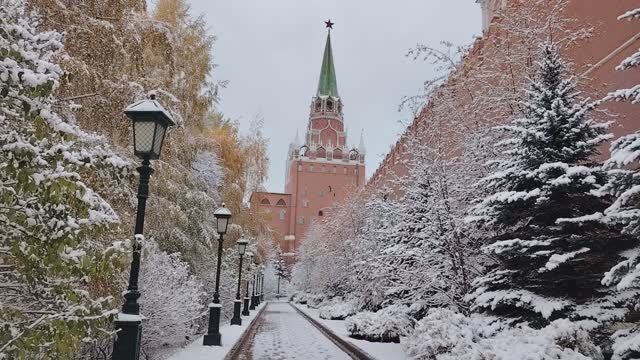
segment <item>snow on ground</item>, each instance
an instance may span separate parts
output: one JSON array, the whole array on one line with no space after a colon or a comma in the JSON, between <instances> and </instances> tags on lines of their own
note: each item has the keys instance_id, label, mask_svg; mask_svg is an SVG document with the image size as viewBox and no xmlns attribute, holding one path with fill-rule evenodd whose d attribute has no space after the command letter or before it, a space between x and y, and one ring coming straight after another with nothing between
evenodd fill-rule
<instances>
[{"instance_id":1,"label":"snow on ground","mask_svg":"<svg viewBox=\"0 0 640 360\"><path fill-rule=\"evenodd\" d=\"M242 326L226 324L221 326L220 331L222 335L222 346L204 346L202 336L184 348L179 350L170 356L167 360L220 360L224 358L235 344L239 341L242 334L246 331L248 326L258 313L260 309L266 305L262 303L246 317L242 317Z\"/></svg>"},{"instance_id":2,"label":"snow on ground","mask_svg":"<svg viewBox=\"0 0 640 360\"><path fill-rule=\"evenodd\" d=\"M323 325L332 332L337 335L342 339L347 341L365 352L376 359L381 360L386 360L390 359L399 360L403 360L408 359L405 354L400 343L380 343L354 339L349 337L345 324L345 320L327 320L319 318L319 310L309 308L304 305L295 304L293 305Z\"/></svg>"},{"instance_id":3,"label":"snow on ground","mask_svg":"<svg viewBox=\"0 0 640 360\"><path fill-rule=\"evenodd\" d=\"M285 302L270 302L252 330L253 333L241 351L237 359L242 360L286 360L290 359L319 360L334 360L351 359L348 355L341 350L307 320L298 313L292 306Z\"/></svg>"}]
</instances>

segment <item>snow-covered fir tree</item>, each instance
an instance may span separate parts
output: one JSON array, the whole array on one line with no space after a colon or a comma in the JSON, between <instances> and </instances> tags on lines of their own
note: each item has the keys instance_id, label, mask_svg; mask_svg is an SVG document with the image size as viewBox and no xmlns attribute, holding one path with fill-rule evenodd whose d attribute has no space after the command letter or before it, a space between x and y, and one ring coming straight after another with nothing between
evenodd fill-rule
<instances>
[{"instance_id":1,"label":"snow-covered fir tree","mask_svg":"<svg viewBox=\"0 0 640 360\"><path fill-rule=\"evenodd\" d=\"M290 271L282 252L281 247L276 247L273 261L274 263L275 275L282 280L290 280Z\"/></svg>"},{"instance_id":2,"label":"snow-covered fir tree","mask_svg":"<svg viewBox=\"0 0 640 360\"><path fill-rule=\"evenodd\" d=\"M616 201L604 211L606 221L622 223L624 227L623 231L637 238L640 237L640 173L638 169L640 162L640 132L635 132L621 137L613 142L610 149L611 157L606 161L605 166L609 170L610 180L602 190L615 196ZM617 283L620 289L640 285L640 265L636 250L632 258L616 267L607 277L606 282L612 284ZM634 104L640 104L640 83L628 89L621 89L609 94L606 99L617 101L628 101ZM623 61L616 69L631 71L640 67L640 49ZM640 20L640 8L628 12L619 18ZM631 270L627 274L625 269Z\"/></svg>"},{"instance_id":3,"label":"snow-covered fir tree","mask_svg":"<svg viewBox=\"0 0 640 360\"><path fill-rule=\"evenodd\" d=\"M617 253L629 244L620 234L588 216L595 210L604 210L608 205L605 199L592 193L600 188L605 180L605 174L593 159L598 153L598 146L609 137L606 124L598 122L591 117L595 104L586 100L580 100L573 79L568 78L566 66L552 44L544 44L535 75L529 81L524 115L507 125L495 129L508 135L497 145L504 147L503 157L491 162L494 171L479 182L479 186L488 194L472 207L468 220L485 225L498 234L487 239L483 249L495 262L495 266L474 282L474 290L468 297L474 309L522 319L538 325L547 324L550 320L561 317L587 318L599 314L601 320L613 315L600 313L590 307L602 300L602 307L614 305L603 300L607 295L606 288L599 283L603 273L616 263Z\"/></svg>"},{"instance_id":4,"label":"snow-covered fir tree","mask_svg":"<svg viewBox=\"0 0 640 360\"><path fill-rule=\"evenodd\" d=\"M126 248L122 241L108 247L107 233L120 220L112 208L89 184L110 183L114 185L128 173L130 164L116 155L101 137L84 132L76 126L73 120L60 116L57 110L65 106L56 103L55 94L63 71L54 61L62 49L62 35L56 31L38 32L37 19L27 14L22 1L0 0L0 229L0 359L35 359L62 359L70 359L82 341L88 341L97 335L111 332L109 317L112 313L108 284L121 270L125 259L122 253Z\"/></svg>"},{"instance_id":5,"label":"snow-covered fir tree","mask_svg":"<svg viewBox=\"0 0 640 360\"><path fill-rule=\"evenodd\" d=\"M431 306L444 306L448 303L447 294L451 285L451 275L444 242L449 225L441 212L436 191L433 184L434 176L428 163L424 162L421 166L416 166L406 181L406 195L398 201L388 235L386 241L382 242L379 259L380 264L386 273L383 279L386 305L395 303L409 305L419 302Z\"/></svg>"},{"instance_id":6,"label":"snow-covered fir tree","mask_svg":"<svg viewBox=\"0 0 640 360\"><path fill-rule=\"evenodd\" d=\"M608 183L601 189L601 193L613 195L615 199L614 203L605 210L602 217L605 223L623 224L623 233L633 236L635 242L634 247L622 253L624 259L608 271L602 281L603 285L614 286L618 292L619 302L626 303L629 308L640 310L640 244L638 240L640 236L640 170L640 132L635 132L621 137L612 143L610 149L611 156L605 163L605 167L608 171L609 179ZM614 341L612 346L614 359L634 359L640 357L640 326L635 326L618 330L612 337ZM631 103L640 105L640 84L636 84L630 88L617 90L609 94L605 99L612 101L627 101ZM625 71L637 71L640 66L640 48L618 66L616 70ZM620 20L640 20L640 8L629 11L619 17Z\"/></svg>"}]
</instances>

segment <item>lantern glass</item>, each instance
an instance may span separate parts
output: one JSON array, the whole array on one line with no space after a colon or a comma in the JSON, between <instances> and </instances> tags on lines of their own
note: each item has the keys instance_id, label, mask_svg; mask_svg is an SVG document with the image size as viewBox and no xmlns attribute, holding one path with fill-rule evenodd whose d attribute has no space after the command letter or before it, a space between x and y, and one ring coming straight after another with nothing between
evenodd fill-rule
<instances>
[{"instance_id":1,"label":"lantern glass","mask_svg":"<svg viewBox=\"0 0 640 360\"><path fill-rule=\"evenodd\" d=\"M248 244L248 241L244 240L238 240L237 243L237 251L239 255L244 255L246 251L246 248Z\"/></svg>"},{"instance_id":2,"label":"lantern glass","mask_svg":"<svg viewBox=\"0 0 640 360\"><path fill-rule=\"evenodd\" d=\"M124 112L133 122L134 138L134 149L137 156L143 159L158 159L160 155L167 129L175 124L169 113L155 100L155 96L151 94L150 99L142 100L128 106Z\"/></svg>"},{"instance_id":3,"label":"lantern glass","mask_svg":"<svg viewBox=\"0 0 640 360\"><path fill-rule=\"evenodd\" d=\"M225 234L227 230L228 222L228 218L224 217L221 217L217 218L217 229L218 233L223 234Z\"/></svg>"},{"instance_id":4,"label":"lantern glass","mask_svg":"<svg viewBox=\"0 0 640 360\"><path fill-rule=\"evenodd\" d=\"M229 220L231 217L231 213L228 208L226 208L224 202L221 207L217 209L214 213L214 217L216 218L216 222L217 230L219 234L226 234Z\"/></svg>"},{"instance_id":5,"label":"lantern glass","mask_svg":"<svg viewBox=\"0 0 640 360\"><path fill-rule=\"evenodd\" d=\"M135 152L138 154L151 154L154 149L154 137L156 129L156 123L147 119L142 121L134 121L134 140Z\"/></svg>"},{"instance_id":6,"label":"lantern glass","mask_svg":"<svg viewBox=\"0 0 640 360\"><path fill-rule=\"evenodd\" d=\"M166 131L166 125L164 124L158 124L157 122L156 127L156 132L153 145L153 152L155 156L159 157L161 150Z\"/></svg>"}]
</instances>

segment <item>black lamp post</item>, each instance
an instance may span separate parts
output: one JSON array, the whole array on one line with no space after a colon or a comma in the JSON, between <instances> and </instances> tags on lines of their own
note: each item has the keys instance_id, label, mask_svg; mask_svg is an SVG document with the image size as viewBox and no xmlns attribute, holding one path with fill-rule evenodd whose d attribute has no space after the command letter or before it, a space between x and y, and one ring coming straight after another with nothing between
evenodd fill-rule
<instances>
[{"instance_id":1,"label":"black lamp post","mask_svg":"<svg viewBox=\"0 0 640 360\"><path fill-rule=\"evenodd\" d=\"M137 301L141 294L138 289L138 284L143 235L144 221L146 206L146 201L149 195L149 180L154 170L150 166L150 160L159 159L167 129L175 124L170 115L152 95L149 99L137 102L127 107L124 112L133 121L134 154L143 160L141 166L137 168L140 175L137 197L138 201L135 228L135 235L130 272L127 290L124 295L125 301L122 308L115 321L115 327L117 331L117 336L115 340L112 355L113 360L139 360L142 327L141 323L143 318L140 314L140 306Z\"/></svg>"},{"instance_id":2,"label":"black lamp post","mask_svg":"<svg viewBox=\"0 0 640 360\"><path fill-rule=\"evenodd\" d=\"M256 288L257 274L256 272L253 276L252 283L252 292L250 306L250 310L254 310L255 309L257 305L256 300Z\"/></svg>"},{"instance_id":3,"label":"black lamp post","mask_svg":"<svg viewBox=\"0 0 640 360\"><path fill-rule=\"evenodd\" d=\"M243 307L242 316L249 316L250 314L249 309L250 305L249 294L249 281L248 277L245 281L245 295L243 299ZM253 255L250 254L250 266L252 262Z\"/></svg>"},{"instance_id":4,"label":"black lamp post","mask_svg":"<svg viewBox=\"0 0 640 360\"><path fill-rule=\"evenodd\" d=\"M245 282L246 287L245 291L245 295L243 299L243 307L242 316L249 316L250 314L249 310L250 306L249 289L249 279L246 279Z\"/></svg>"},{"instance_id":5,"label":"black lamp post","mask_svg":"<svg viewBox=\"0 0 640 360\"><path fill-rule=\"evenodd\" d=\"M261 269L259 269L257 274L256 281L256 296L255 294L256 301L256 305L257 307L260 303L260 291L261 279L261 275L260 273Z\"/></svg>"},{"instance_id":6,"label":"black lamp post","mask_svg":"<svg viewBox=\"0 0 640 360\"><path fill-rule=\"evenodd\" d=\"M242 303L241 296L241 287L242 271L243 257L247 247L248 241L243 239L237 240L237 249L239 257L239 270L236 297L234 301L234 314L231 320L231 325L242 325L241 312L241 307Z\"/></svg>"},{"instance_id":7,"label":"black lamp post","mask_svg":"<svg viewBox=\"0 0 640 360\"><path fill-rule=\"evenodd\" d=\"M260 302L264 301L264 275L265 267L266 266L262 265L261 279L260 283L261 287L260 298Z\"/></svg>"},{"instance_id":8,"label":"black lamp post","mask_svg":"<svg viewBox=\"0 0 640 360\"><path fill-rule=\"evenodd\" d=\"M203 345L212 346L221 346L221 335L219 330L221 309L219 294L219 288L222 250L223 246L223 237L227 230L228 223L232 213L226 208L224 202L221 207L214 212L214 216L216 220L216 225L219 236L218 241L217 263L215 289L213 302L209 304L209 314L208 333L204 336Z\"/></svg>"}]
</instances>

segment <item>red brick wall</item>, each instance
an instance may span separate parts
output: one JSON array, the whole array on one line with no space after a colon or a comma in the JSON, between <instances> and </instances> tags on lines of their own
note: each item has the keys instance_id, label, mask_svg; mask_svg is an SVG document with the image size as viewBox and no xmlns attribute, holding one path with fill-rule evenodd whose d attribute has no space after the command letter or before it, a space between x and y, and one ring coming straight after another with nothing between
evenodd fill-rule
<instances>
[{"instance_id":1,"label":"red brick wall","mask_svg":"<svg viewBox=\"0 0 640 360\"><path fill-rule=\"evenodd\" d=\"M572 62L574 71L579 75L584 75L580 85L585 95L594 99L602 98L607 92L640 83L640 71L616 71L614 67L640 47L640 21L621 21L616 18L625 12L638 6L637 0L617 0L613 1L595 0L569 0L565 12L577 21L572 27L593 27L591 38L576 43L568 48L563 55ZM429 108L428 104L408 128L385 158L368 182L368 187L376 189L387 188L394 192L393 179L404 175L408 172L403 162L410 157L411 153L407 147L406 140L417 133L429 120ZM473 45L469 55L465 58L461 71L472 71L479 66L483 66L483 60L491 57L497 50L496 48L508 34L500 33L491 25L485 32L483 38L477 40ZM616 123L611 130L616 136L640 129L640 106L623 103L609 103L605 107L620 116L615 119ZM495 22L514 13L512 6L527 6L527 1L506 1L504 9L500 10L503 0L487 0L490 17ZM440 129L445 135L447 129ZM505 116L504 121L510 120ZM604 146L603 153L607 150Z\"/></svg>"}]
</instances>

